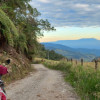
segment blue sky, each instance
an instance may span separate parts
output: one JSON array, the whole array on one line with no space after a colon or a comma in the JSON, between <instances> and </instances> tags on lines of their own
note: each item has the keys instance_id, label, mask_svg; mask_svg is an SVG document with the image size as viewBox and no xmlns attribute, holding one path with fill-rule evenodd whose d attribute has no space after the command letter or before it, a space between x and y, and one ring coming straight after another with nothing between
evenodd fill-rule
<instances>
[{"instance_id":1,"label":"blue sky","mask_svg":"<svg viewBox=\"0 0 100 100\"><path fill-rule=\"evenodd\" d=\"M31 7L37 8L41 15L40 17L44 19L48 19L51 24L58 30L54 32L44 32L44 37L40 39L41 42L52 41L60 40L64 40L84 38L95 38L100 39L100 20L100 0L33 0L29 3L33 6Z\"/></svg>"}]
</instances>

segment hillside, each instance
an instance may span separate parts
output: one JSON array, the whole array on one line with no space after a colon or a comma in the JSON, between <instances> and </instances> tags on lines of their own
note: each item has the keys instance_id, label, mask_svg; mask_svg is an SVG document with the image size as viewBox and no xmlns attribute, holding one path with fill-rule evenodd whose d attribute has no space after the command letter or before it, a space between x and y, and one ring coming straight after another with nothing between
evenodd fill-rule
<instances>
[{"instance_id":1,"label":"hillside","mask_svg":"<svg viewBox=\"0 0 100 100\"><path fill-rule=\"evenodd\" d=\"M48 42L50 43L59 44L67 46L74 48L81 48L94 49L100 49L100 40L98 40L94 38L82 38L84 39L74 40L61 40L54 42Z\"/></svg>"},{"instance_id":2,"label":"hillside","mask_svg":"<svg viewBox=\"0 0 100 100\"><path fill-rule=\"evenodd\" d=\"M100 50L84 49L77 49L62 45L58 44L48 43L42 43L45 47L46 49L53 50L58 53L63 55L64 56L68 58L80 59L83 58L87 61L90 61L96 57L96 55L98 55L100 51Z\"/></svg>"},{"instance_id":3,"label":"hillside","mask_svg":"<svg viewBox=\"0 0 100 100\"><path fill-rule=\"evenodd\" d=\"M40 44L37 40L37 38L42 37L43 35L41 31L46 31L55 30L48 21L49 20L37 19L37 18L40 14L37 9L32 7L30 4L30 1L32 0L1 0L0 3L0 64L5 66L8 68L9 72L10 73L6 75L3 80L7 83L9 83L13 81L14 80L22 78L26 75L31 71L32 71L31 62L32 64L33 59L35 56L39 51L39 44ZM6 61L8 58L10 62L10 65L8 65L7 66Z\"/></svg>"}]
</instances>

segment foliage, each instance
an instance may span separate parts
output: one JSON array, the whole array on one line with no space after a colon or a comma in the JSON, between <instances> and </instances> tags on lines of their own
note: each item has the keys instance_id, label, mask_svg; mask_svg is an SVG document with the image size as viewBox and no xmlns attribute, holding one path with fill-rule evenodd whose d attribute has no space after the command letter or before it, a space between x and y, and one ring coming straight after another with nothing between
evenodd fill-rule
<instances>
[{"instance_id":1,"label":"foliage","mask_svg":"<svg viewBox=\"0 0 100 100\"><path fill-rule=\"evenodd\" d=\"M63 71L65 74L65 80L70 82L72 86L76 89L77 93L80 95L82 100L99 100L100 98L100 71L95 71L90 69L92 68L86 69L82 66L78 66L74 67L69 63L65 62L61 62L63 61L57 63L53 63L49 61L45 61L47 62L43 62L45 63L43 64L49 68Z\"/></svg>"},{"instance_id":2,"label":"foliage","mask_svg":"<svg viewBox=\"0 0 100 100\"><path fill-rule=\"evenodd\" d=\"M15 39L18 37L18 33L16 28L12 22L9 18L10 17L6 17L8 16L0 9L0 30L2 35L3 33L3 35L6 39L8 43L8 44L13 46L14 44ZM4 41L3 40L3 42L4 42Z\"/></svg>"},{"instance_id":3,"label":"foliage","mask_svg":"<svg viewBox=\"0 0 100 100\"><path fill-rule=\"evenodd\" d=\"M37 10L37 9L32 7L30 4L30 1L32 0L0 0L0 7L3 11L2 12L4 15L4 11L8 16L8 17L3 16L4 19L7 19L1 22L1 24L2 24L8 29L3 29L1 26L1 30L6 31L5 33L4 31L5 35L5 40L9 40L7 41L11 43L7 43L15 46L13 47L18 51L16 52L21 53L25 55L30 59L31 59L33 58L31 57L37 53L37 49L39 45L38 41L36 40L39 38L43 36L43 31L46 31L55 30L48 21L48 20L39 19L37 18L40 14ZM18 36L12 35L13 33L18 33ZM11 25L9 26L7 22L10 21ZM11 34L11 35L8 35L8 32L12 33ZM1 21L2 15L0 14L1 15L0 17ZM9 27L12 25L13 26L13 30L12 27ZM15 24L16 28L14 26ZM11 31L15 30L14 31L14 32Z\"/></svg>"},{"instance_id":4,"label":"foliage","mask_svg":"<svg viewBox=\"0 0 100 100\"><path fill-rule=\"evenodd\" d=\"M16 41L16 43L15 47L16 47L18 52L22 51L23 53L25 49L26 52L28 52L27 44L26 37L24 34L20 34Z\"/></svg>"},{"instance_id":5,"label":"foliage","mask_svg":"<svg viewBox=\"0 0 100 100\"><path fill-rule=\"evenodd\" d=\"M42 58L53 60L60 60L64 58L65 58L65 57L57 53L53 50L46 50L44 46L40 44L39 49L39 51L38 56Z\"/></svg>"}]
</instances>

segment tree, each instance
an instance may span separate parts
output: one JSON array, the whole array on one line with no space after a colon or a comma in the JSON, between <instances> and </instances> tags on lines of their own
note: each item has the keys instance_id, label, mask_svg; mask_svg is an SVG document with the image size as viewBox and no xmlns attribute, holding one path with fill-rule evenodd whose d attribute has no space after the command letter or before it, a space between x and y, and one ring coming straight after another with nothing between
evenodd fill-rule
<instances>
[{"instance_id":1,"label":"tree","mask_svg":"<svg viewBox=\"0 0 100 100\"><path fill-rule=\"evenodd\" d=\"M18 33L16 28L12 21L8 18L10 17L6 17L8 16L0 9L0 42L1 46L5 46L5 44L10 44L8 45L14 46L14 43L15 41L18 37Z\"/></svg>"},{"instance_id":2,"label":"tree","mask_svg":"<svg viewBox=\"0 0 100 100\"><path fill-rule=\"evenodd\" d=\"M14 26L15 24L16 28L14 27L14 31L15 29L17 34L18 32L18 36L16 37L15 35L15 38L11 39L11 43L8 44L12 44L17 51L19 54L19 52L24 54L30 59L32 59L32 56L31 55L35 54L37 51L39 44L37 40L39 37L43 36L42 31L47 30L45 31L55 30L48 21L49 20L37 19L37 18L40 14L37 10L36 8L32 8L30 4L28 3L32 0L0 0L0 7L3 11L7 13L9 20L11 19L13 26ZM7 36L6 35L5 40L9 40L8 39L9 36ZM5 29L4 30L6 29L2 28L4 26L2 25L1 29ZM10 33L13 34L13 32ZM15 43L12 42L16 41L15 42ZM17 27L17 31L16 29ZM11 35L10 37L12 37ZM7 35L7 32L6 34ZM9 41L10 43L10 40Z\"/></svg>"},{"instance_id":3,"label":"tree","mask_svg":"<svg viewBox=\"0 0 100 100\"><path fill-rule=\"evenodd\" d=\"M64 58L65 58L65 57L57 53L53 50L46 50L44 46L45 45L41 45L40 43L40 46L39 50L40 50L38 54L38 58L39 57L43 58L48 59L48 56L50 60L60 60Z\"/></svg>"}]
</instances>

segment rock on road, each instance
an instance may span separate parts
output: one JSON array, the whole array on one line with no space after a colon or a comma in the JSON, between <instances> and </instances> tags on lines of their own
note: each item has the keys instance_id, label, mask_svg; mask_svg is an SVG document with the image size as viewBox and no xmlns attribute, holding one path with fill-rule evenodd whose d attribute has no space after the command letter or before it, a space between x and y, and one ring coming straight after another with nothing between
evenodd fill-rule
<instances>
[{"instance_id":1,"label":"rock on road","mask_svg":"<svg viewBox=\"0 0 100 100\"><path fill-rule=\"evenodd\" d=\"M10 100L80 100L76 94L73 89L68 83L64 82L64 79L62 73L58 71L51 70L47 68L46 68L41 64L35 64L33 65L36 70L35 74L34 72L30 74L30 75L25 78L21 80L19 80L9 85L6 90L7 92L7 96L9 99Z\"/></svg>"}]
</instances>

